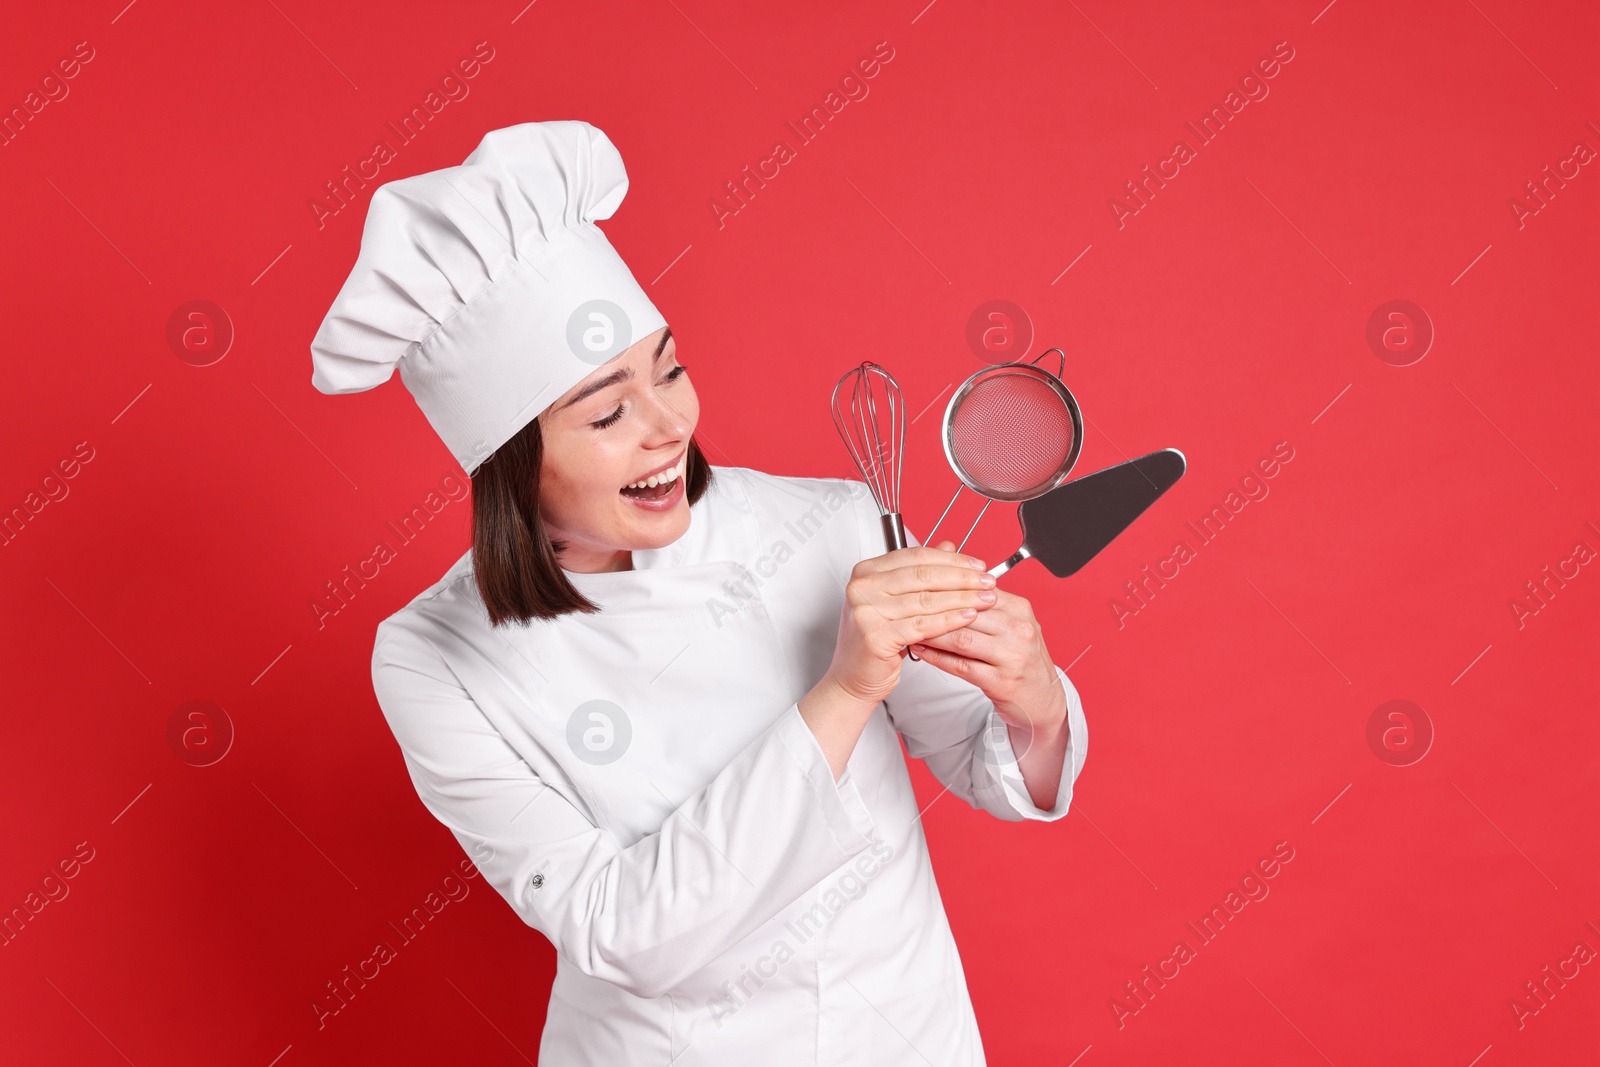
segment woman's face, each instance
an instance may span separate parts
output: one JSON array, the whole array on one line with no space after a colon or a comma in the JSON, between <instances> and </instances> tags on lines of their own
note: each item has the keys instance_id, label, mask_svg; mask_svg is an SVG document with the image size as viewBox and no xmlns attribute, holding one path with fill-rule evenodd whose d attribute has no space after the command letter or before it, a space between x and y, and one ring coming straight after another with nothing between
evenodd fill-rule
<instances>
[{"instance_id":1,"label":"woman's face","mask_svg":"<svg viewBox=\"0 0 1600 1067\"><path fill-rule=\"evenodd\" d=\"M699 404L694 388L676 359L675 341L665 326L599 368L539 415L543 449L540 476L540 512L552 539L566 544L559 558L564 570L587 573L631 569L631 550L668 546L684 534L690 521L684 485L689 442L698 422ZM653 489L623 491L625 487L659 474L670 478L675 470L678 477Z\"/></svg>"}]
</instances>

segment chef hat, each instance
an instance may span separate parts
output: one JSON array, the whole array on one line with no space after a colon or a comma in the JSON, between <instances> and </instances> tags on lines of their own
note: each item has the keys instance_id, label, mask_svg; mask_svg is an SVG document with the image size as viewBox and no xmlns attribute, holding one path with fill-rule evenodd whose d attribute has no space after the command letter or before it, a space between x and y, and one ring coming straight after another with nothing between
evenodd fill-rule
<instances>
[{"instance_id":1,"label":"chef hat","mask_svg":"<svg viewBox=\"0 0 1600 1067\"><path fill-rule=\"evenodd\" d=\"M364 391L389 380L397 363L402 379L432 426L467 473L594 369L667 324L594 221L612 216L629 189L621 155L605 133L584 121L527 122L489 132L462 164L386 183L372 197L356 262L311 342L314 387L327 394Z\"/></svg>"}]
</instances>

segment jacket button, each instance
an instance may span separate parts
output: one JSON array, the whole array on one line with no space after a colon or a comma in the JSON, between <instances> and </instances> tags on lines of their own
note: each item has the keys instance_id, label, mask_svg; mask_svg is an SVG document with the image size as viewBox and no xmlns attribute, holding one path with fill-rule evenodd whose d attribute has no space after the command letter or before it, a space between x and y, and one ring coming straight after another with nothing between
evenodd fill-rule
<instances>
[{"instance_id":1,"label":"jacket button","mask_svg":"<svg viewBox=\"0 0 1600 1067\"><path fill-rule=\"evenodd\" d=\"M531 880L532 887L535 889L539 889L544 883L544 876L541 874L535 874Z\"/></svg>"}]
</instances>

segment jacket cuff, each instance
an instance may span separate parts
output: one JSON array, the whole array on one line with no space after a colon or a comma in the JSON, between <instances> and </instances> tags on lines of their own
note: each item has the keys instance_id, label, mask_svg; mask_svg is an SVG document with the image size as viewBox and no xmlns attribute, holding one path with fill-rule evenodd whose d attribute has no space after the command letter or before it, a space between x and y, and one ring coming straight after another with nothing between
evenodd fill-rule
<instances>
[{"instance_id":1,"label":"jacket cuff","mask_svg":"<svg viewBox=\"0 0 1600 1067\"><path fill-rule=\"evenodd\" d=\"M1026 786L1007 725L991 705L986 726L988 751L995 754L995 771L999 781L999 790L1007 807L1023 820L1054 821L1066 815L1069 809L1076 776L1083 763L1082 755L1087 741L1086 723L1076 691L1058 665L1056 671L1067 691L1067 714L1064 724L1068 734L1060 774L1058 789L1052 807L1042 810L1033 801Z\"/></svg>"},{"instance_id":2,"label":"jacket cuff","mask_svg":"<svg viewBox=\"0 0 1600 1067\"><path fill-rule=\"evenodd\" d=\"M780 717L775 730L806 782L844 858L848 858L868 848L873 843L869 835L875 832L875 824L847 770L837 782L820 744L800 713L797 702L790 705Z\"/></svg>"}]
</instances>

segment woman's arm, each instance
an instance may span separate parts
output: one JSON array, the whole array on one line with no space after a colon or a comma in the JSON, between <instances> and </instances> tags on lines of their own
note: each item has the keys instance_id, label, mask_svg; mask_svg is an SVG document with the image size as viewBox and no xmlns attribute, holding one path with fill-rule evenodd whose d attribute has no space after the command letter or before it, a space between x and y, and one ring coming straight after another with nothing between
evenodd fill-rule
<instances>
[{"instance_id":1,"label":"woman's arm","mask_svg":"<svg viewBox=\"0 0 1600 1067\"><path fill-rule=\"evenodd\" d=\"M865 725L878 704L854 698L838 685L829 672L797 704L798 710L813 734L826 757L835 780L841 776Z\"/></svg>"},{"instance_id":2,"label":"woman's arm","mask_svg":"<svg viewBox=\"0 0 1600 1067\"><path fill-rule=\"evenodd\" d=\"M950 650L933 649L922 652L923 660L903 662L897 687L883 702L891 722L905 739L910 756L923 759L940 783L971 805L1007 821L1029 820L1052 821L1066 815L1074 783L1086 760L1087 728L1079 694L1063 670L1051 663L1060 685L1034 687L1029 701L1037 706L997 708L974 683L935 667L932 658L955 666ZM856 515L860 553L864 556L881 551L881 522L869 495L851 494ZM958 648L964 631L958 630L933 643ZM908 545L917 546L923 543L908 529ZM984 627L982 612L971 628Z\"/></svg>"},{"instance_id":3,"label":"woman's arm","mask_svg":"<svg viewBox=\"0 0 1600 1067\"><path fill-rule=\"evenodd\" d=\"M523 921L542 932L579 969L645 998L660 996L712 961L871 844L876 828L852 781L840 786L806 714L825 720L825 733L845 735L852 708L828 692L808 696L806 713L793 703L706 785L666 817L659 830L624 847L611 832L595 824L569 796L576 796L559 762L538 751L530 755L539 768L509 743L452 671L450 663L470 663L471 650L452 649L452 661L438 647L451 638L387 621L380 625L373 660L373 686L421 801L456 839ZM484 699L519 700L509 687ZM503 713L523 713L509 703Z\"/></svg>"},{"instance_id":4,"label":"woman's arm","mask_svg":"<svg viewBox=\"0 0 1600 1067\"><path fill-rule=\"evenodd\" d=\"M1030 798L1037 809L1048 810L1054 806L1060 785L1064 761L1071 733L1066 721L1067 715L1063 692L1060 710L1052 725L1044 725L1053 720L1045 714L1030 716L1033 727L1021 727L1007 723L1008 737Z\"/></svg>"},{"instance_id":5,"label":"woman's arm","mask_svg":"<svg viewBox=\"0 0 1600 1067\"><path fill-rule=\"evenodd\" d=\"M905 739L909 755L922 759L942 785L974 807L1007 821L1053 821L1067 815L1075 782L1085 764L1088 741L1087 726L1078 692L1063 670L1056 666L1066 699L1066 716L1054 738L1030 736L1026 729L1009 725L979 688L926 662L905 664L897 690L884 702L891 722Z\"/></svg>"}]
</instances>

